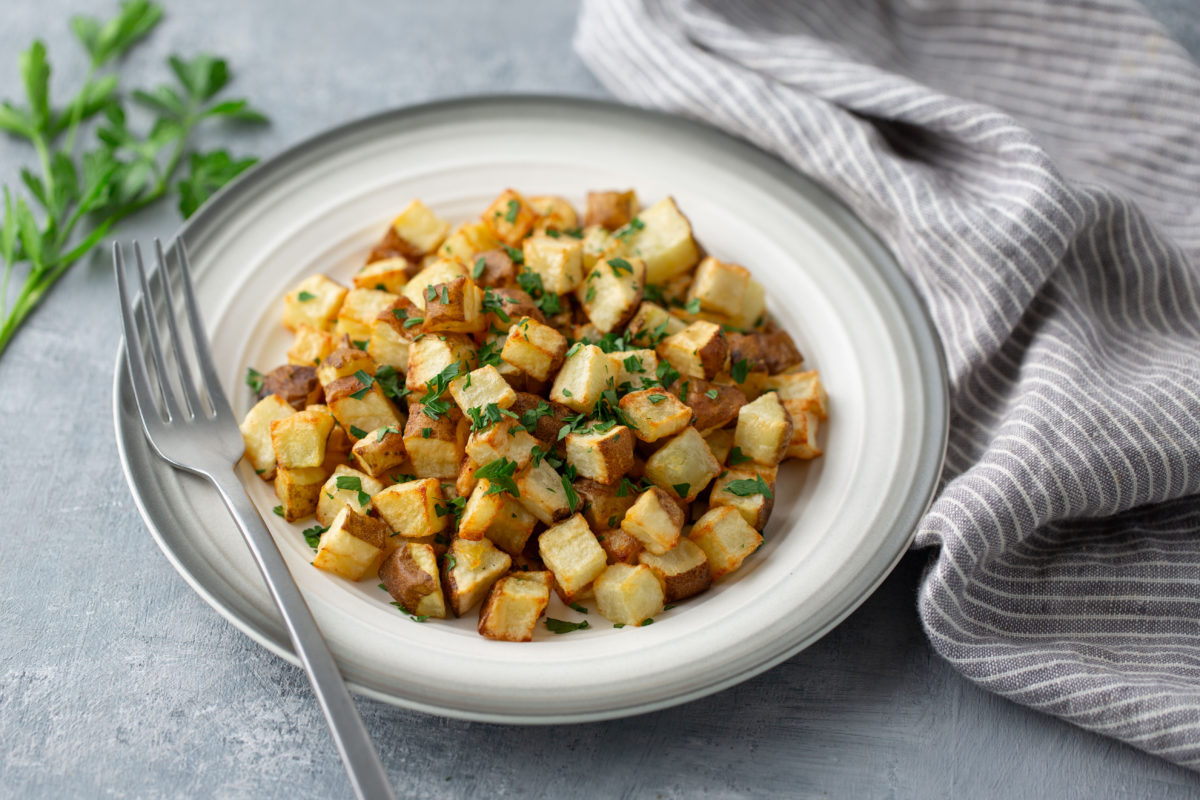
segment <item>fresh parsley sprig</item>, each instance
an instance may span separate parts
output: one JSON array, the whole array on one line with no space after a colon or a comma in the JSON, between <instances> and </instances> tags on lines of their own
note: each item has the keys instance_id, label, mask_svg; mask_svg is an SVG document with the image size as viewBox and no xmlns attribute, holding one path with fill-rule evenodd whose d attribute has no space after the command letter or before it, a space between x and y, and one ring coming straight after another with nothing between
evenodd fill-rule
<instances>
[{"instance_id":1,"label":"fresh parsley sprig","mask_svg":"<svg viewBox=\"0 0 1200 800\"><path fill-rule=\"evenodd\" d=\"M254 158L236 159L224 150L198 151L193 148L196 129L210 119L260 123L267 119L244 100L222 100L217 97L230 80L227 62L210 55L168 59L174 83L123 93L115 68L118 62L161 21L163 8L148 0L124 0L116 16L106 21L86 16L73 17L70 28L89 58L86 74L66 103L56 104L50 93L51 66L44 42L37 40L19 57L19 71L25 95L24 102L0 101L0 130L31 145L40 171L21 169L24 190L4 185L0 222L0 256L4 269L0 285L0 354L52 285L75 263L88 254L120 221L161 199L175 189L181 214L188 217L215 191L255 162ZM129 98L153 115L148 128L131 127L126 110ZM13 297L8 284L15 274L22 274L22 284ZM94 134L94 141L84 142L86 132Z\"/></svg>"}]
</instances>

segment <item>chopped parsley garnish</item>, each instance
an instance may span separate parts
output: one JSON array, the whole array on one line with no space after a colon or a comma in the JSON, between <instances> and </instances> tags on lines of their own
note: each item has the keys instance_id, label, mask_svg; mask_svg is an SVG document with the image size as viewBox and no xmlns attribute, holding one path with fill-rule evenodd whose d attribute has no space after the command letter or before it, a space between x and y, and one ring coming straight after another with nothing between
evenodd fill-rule
<instances>
[{"instance_id":1,"label":"chopped parsley garnish","mask_svg":"<svg viewBox=\"0 0 1200 800\"><path fill-rule=\"evenodd\" d=\"M648 618L644 620L643 620L641 624L642 628L643 627L650 625L654 623L654 619L652 618Z\"/></svg>"},{"instance_id":2,"label":"chopped parsley garnish","mask_svg":"<svg viewBox=\"0 0 1200 800\"><path fill-rule=\"evenodd\" d=\"M587 608L576 602L568 604L570 608L578 612L585 614L589 613Z\"/></svg>"},{"instance_id":3,"label":"chopped parsley garnish","mask_svg":"<svg viewBox=\"0 0 1200 800\"><path fill-rule=\"evenodd\" d=\"M677 484L673 484L672 488L680 498L684 498L688 495L690 488L690 483L681 483Z\"/></svg>"},{"instance_id":4,"label":"chopped parsley garnish","mask_svg":"<svg viewBox=\"0 0 1200 800\"><path fill-rule=\"evenodd\" d=\"M510 316L503 308L503 303L508 299L496 294L491 287L486 287L481 305L484 312L492 311L502 323L508 323L512 320Z\"/></svg>"},{"instance_id":5,"label":"chopped parsley garnish","mask_svg":"<svg viewBox=\"0 0 1200 800\"><path fill-rule=\"evenodd\" d=\"M644 229L644 224L638 217L634 217L630 222L615 233L615 236L622 241L626 241L634 235L638 231Z\"/></svg>"},{"instance_id":6,"label":"chopped parsley garnish","mask_svg":"<svg viewBox=\"0 0 1200 800\"><path fill-rule=\"evenodd\" d=\"M486 267L486 259L481 255L475 262L472 271L472 278L477 281L483 273Z\"/></svg>"},{"instance_id":7,"label":"chopped parsley garnish","mask_svg":"<svg viewBox=\"0 0 1200 800\"><path fill-rule=\"evenodd\" d=\"M401 432L394 426L388 426L379 430L376 441L377 443L381 442L386 438L388 434L398 434Z\"/></svg>"},{"instance_id":8,"label":"chopped parsley garnish","mask_svg":"<svg viewBox=\"0 0 1200 800\"><path fill-rule=\"evenodd\" d=\"M365 507L370 501L370 495L363 490L361 478L357 476L349 476L344 475L336 477L336 488L340 490L345 490L356 491L358 503L361 507Z\"/></svg>"},{"instance_id":9,"label":"chopped parsley garnish","mask_svg":"<svg viewBox=\"0 0 1200 800\"><path fill-rule=\"evenodd\" d=\"M678 396L680 400L686 403L687 397L689 393L690 387L690 381L683 381L680 387Z\"/></svg>"},{"instance_id":10,"label":"chopped parsley garnish","mask_svg":"<svg viewBox=\"0 0 1200 800\"><path fill-rule=\"evenodd\" d=\"M585 302L591 303L595 299L596 295L596 291L595 286L589 286L585 294Z\"/></svg>"},{"instance_id":11,"label":"chopped parsley garnish","mask_svg":"<svg viewBox=\"0 0 1200 800\"><path fill-rule=\"evenodd\" d=\"M645 371L645 368L641 358L636 355L630 355L623 360L623 364L627 372L641 373Z\"/></svg>"},{"instance_id":12,"label":"chopped parsley garnish","mask_svg":"<svg viewBox=\"0 0 1200 800\"><path fill-rule=\"evenodd\" d=\"M480 431L493 424L498 423L505 417L519 420L518 416L509 410L500 408L496 403L490 403L482 407L474 407L468 408L466 413L471 420L471 432Z\"/></svg>"},{"instance_id":13,"label":"chopped parsley garnish","mask_svg":"<svg viewBox=\"0 0 1200 800\"><path fill-rule=\"evenodd\" d=\"M466 501L466 497L457 497L444 503L435 503L435 512L437 517L440 518L448 515L452 515L454 519L454 525L457 526L461 520Z\"/></svg>"},{"instance_id":14,"label":"chopped parsley garnish","mask_svg":"<svg viewBox=\"0 0 1200 800\"><path fill-rule=\"evenodd\" d=\"M656 369L656 376L661 385L667 386L680 377L680 373L671 365L669 361L664 360L659 363Z\"/></svg>"},{"instance_id":15,"label":"chopped parsley garnish","mask_svg":"<svg viewBox=\"0 0 1200 800\"><path fill-rule=\"evenodd\" d=\"M536 408L527 410L521 414L520 419L521 424L527 432L535 433L538 420L553 413L549 403L545 400L541 400Z\"/></svg>"},{"instance_id":16,"label":"chopped parsley garnish","mask_svg":"<svg viewBox=\"0 0 1200 800\"><path fill-rule=\"evenodd\" d=\"M648 398L652 405L656 405L662 402L667 399L667 395L655 393L648 396Z\"/></svg>"},{"instance_id":17,"label":"chopped parsley garnish","mask_svg":"<svg viewBox=\"0 0 1200 800\"><path fill-rule=\"evenodd\" d=\"M416 480L417 478L416 474L401 473L397 474L394 474L389 477L396 483L404 483Z\"/></svg>"},{"instance_id":18,"label":"chopped parsley garnish","mask_svg":"<svg viewBox=\"0 0 1200 800\"><path fill-rule=\"evenodd\" d=\"M501 457L475 471L474 477L488 480L491 485L484 495L498 494L502 492L506 492L519 499L520 493L513 477L517 469L517 462Z\"/></svg>"},{"instance_id":19,"label":"chopped parsley garnish","mask_svg":"<svg viewBox=\"0 0 1200 800\"><path fill-rule=\"evenodd\" d=\"M728 457L728 461L731 466L734 466L751 461L752 459L741 451L740 447L734 446L730 451Z\"/></svg>"},{"instance_id":20,"label":"chopped parsley garnish","mask_svg":"<svg viewBox=\"0 0 1200 800\"><path fill-rule=\"evenodd\" d=\"M301 531L307 543L315 552L318 549L321 535L328 529L319 524Z\"/></svg>"},{"instance_id":21,"label":"chopped parsley garnish","mask_svg":"<svg viewBox=\"0 0 1200 800\"><path fill-rule=\"evenodd\" d=\"M351 424L349 428L349 433L357 439L362 439L367 436L368 432L363 430L352 424Z\"/></svg>"},{"instance_id":22,"label":"chopped parsley garnish","mask_svg":"<svg viewBox=\"0 0 1200 800\"><path fill-rule=\"evenodd\" d=\"M613 628L617 629L625 627L625 623L613 623Z\"/></svg>"},{"instance_id":23,"label":"chopped parsley garnish","mask_svg":"<svg viewBox=\"0 0 1200 800\"><path fill-rule=\"evenodd\" d=\"M353 377L361 384L363 388L351 394L354 399L362 399L369 391L375 380L371 375L362 370L357 370Z\"/></svg>"},{"instance_id":24,"label":"chopped parsley garnish","mask_svg":"<svg viewBox=\"0 0 1200 800\"><path fill-rule=\"evenodd\" d=\"M507 210L504 216L505 221L510 224L515 224L520 210L520 203L516 200L509 200L507 204Z\"/></svg>"},{"instance_id":25,"label":"chopped parsley garnish","mask_svg":"<svg viewBox=\"0 0 1200 800\"><path fill-rule=\"evenodd\" d=\"M423 615L417 616L408 611L401 603L392 601L391 605L396 607L413 621L420 623L426 622L430 615Z\"/></svg>"},{"instance_id":26,"label":"chopped parsley garnish","mask_svg":"<svg viewBox=\"0 0 1200 800\"><path fill-rule=\"evenodd\" d=\"M444 562L446 566L447 570L452 570L456 568L457 564L456 557L450 553L446 553L444 556Z\"/></svg>"},{"instance_id":27,"label":"chopped parsley garnish","mask_svg":"<svg viewBox=\"0 0 1200 800\"><path fill-rule=\"evenodd\" d=\"M607 264L611 267L614 275L618 277L624 272L630 275L633 275L633 267L626 259L618 257L607 260Z\"/></svg>"},{"instance_id":28,"label":"chopped parsley garnish","mask_svg":"<svg viewBox=\"0 0 1200 800\"><path fill-rule=\"evenodd\" d=\"M462 366L461 362L454 362L446 367L433 378L426 383L426 391L421 400L422 412L431 419L436 420L443 414L448 413L451 407L451 401L440 399L447 389L451 381L459 375Z\"/></svg>"},{"instance_id":29,"label":"chopped parsley garnish","mask_svg":"<svg viewBox=\"0 0 1200 800\"><path fill-rule=\"evenodd\" d=\"M353 346L357 349L365 352L369 343L369 339L364 339L362 340L351 340Z\"/></svg>"},{"instance_id":30,"label":"chopped parsley garnish","mask_svg":"<svg viewBox=\"0 0 1200 800\"><path fill-rule=\"evenodd\" d=\"M426 302L431 302L436 301L437 297L437 290L434 285L430 285L426 287L424 295Z\"/></svg>"},{"instance_id":31,"label":"chopped parsley garnish","mask_svg":"<svg viewBox=\"0 0 1200 800\"><path fill-rule=\"evenodd\" d=\"M421 325L424 321L424 317L411 317L406 320L402 326L406 329L410 329L417 326L417 325Z\"/></svg>"},{"instance_id":32,"label":"chopped parsley garnish","mask_svg":"<svg viewBox=\"0 0 1200 800\"><path fill-rule=\"evenodd\" d=\"M561 391L564 396L569 398L573 397L573 393L568 389L564 387Z\"/></svg>"},{"instance_id":33,"label":"chopped parsley garnish","mask_svg":"<svg viewBox=\"0 0 1200 800\"><path fill-rule=\"evenodd\" d=\"M381 365L376 369L375 380L385 395L395 400L399 400L409 394L409 390L400 384L401 375L395 368L389 365Z\"/></svg>"},{"instance_id":34,"label":"chopped parsley garnish","mask_svg":"<svg viewBox=\"0 0 1200 800\"><path fill-rule=\"evenodd\" d=\"M621 482L617 490L616 495L618 497L626 497L632 494L636 494L640 492L638 485L634 483L627 478L622 478Z\"/></svg>"},{"instance_id":35,"label":"chopped parsley garnish","mask_svg":"<svg viewBox=\"0 0 1200 800\"><path fill-rule=\"evenodd\" d=\"M314 299L316 299L316 295L307 291L300 291L298 295L298 300L301 302L308 302Z\"/></svg>"},{"instance_id":36,"label":"chopped parsley garnish","mask_svg":"<svg viewBox=\"0 0 1200 800\"><path fill-rule=\"evenodd\" d=\"M739 384L744 383L748 375L750 365L748 359L742 358L733 363L730 372L732 378Z\"/></svg>"},{"instance_id":37,"label":"chopped parsley garnish","mask_svg":"<svg viewBox=\"0 0 1200 800\"><path fill-rule=\"evenodd\" d=\"M570 512L573 514L580 504L580 499L572 483L574 468L569 466L566 471L566 473L561 476L561 480L567 500Z\"/></svg>"},{"instance_id":38,"label":"chopped parsley garnish","mask_svg":"<svg viewBox=\"0 0 1200 800\"><path fill-rule=\"evenodd\" d=\"M441 303L444 305L448 305L450 301L449 296L448 284L443 284L441 292Z\"/></svg>"},{"instance_id":39,"label":"chopped parsley garnish","mask_svg":"<svg viewBox=\"0 0 1200 800\"><path fill-rule=\"evenodd\" d=\"M247 372L245 378L246 385L256 393L261 392L263 387L264 375L253 368L247 368Z\"/></svg>"},{"instance_id":40,"label":"chopped parsley garnish","mask_svg":"<svg viewBox=\"0 0 1200 800\"><path fill-rule=\"evenodd\" d=\"M643 296L646 301L662 305L666 302L662 287L656 284L646 283L643 288Z\"/></svg>"},{"instance_id":41,"label":"chopped parsley garnish","mask_svg":"<svg viewBox=\"0 0 1200 800\"><path fill-rule=\"evenodd\" d=\"M422 438L427 439L431 438L433 431L432 427L423 427L421 430L421 434Z\"/></svg>"},{"instance_id":42,"label":"chopped parsley garnish","mask_svg":"<svg viewBox=\"0 0 1200 800\"><path fill-rule=\"evenodd\" d=\"M773 498L770 488L761 475L756 475L755 479L742 479L731 481L724 490L738 496L744 497L756 494L760 494L769 499Z\"/></svg>"},{"instance_id":43,"label":"chopped parsley garnish","mask_svg":"<svg viewBox=\"0 0 1200 800\"><path fill-rule=\"evenodd\" d=\"M591 627L586 620L579 622L571 622L548 617L545 620L546 628L555 634L562 634Z\"/></svg>"},{"instance_id":44,"label":"chopped parsley garnish","mask_svg":"<svg viewBox=\"0 0 1200 800\"><path fill-rule=\"evenodd\" d=\"M276 505L272 510L277 516L284 517L284 513L282 505Z\"/></svg>"},{"instance_id":45,"label":"chopped parsley garnish","mask_svg":"<svg viewBox=\"0 0 1200 800\"><path fill-rule=\"evenodd\" d=\"M531 296L540 310L549 317L562 311L559 295L545 290L541 275L527 269L518 274L517 279L520 288Z\"/></svg>"},{"instance_id":46,"label":"chopped parsley garnish","mask_svg":"<svg viewBox=\"0 0 1200 800\"><path fill-rule=\"evenodd\" d=\"M524 264L524 256L522 250L509 246L505 246L504 248L511 261L515 264L520 265Z\"/></svg>"},{"instance_id":47,"label":"chopped parsley garnish","mask_svg":"<svg viewBox=\"0 0 1200 800\"><path fill-rule=\"evenodd\" d=\"M566 351L565 357L570 358L582 348L584 343L581 341L575 343Z\"/></svg>"},{"instance_id":48,"label":"chopped parsley garnish","mask_svg":"<svg viewBox=\"0 0 1200 800\"><path fill-rule=\"evenodd\" d=\"M690 314L698 314L700 310L700 302L699 298L693 298L685 303L684 306L685 311Z\"/></svg>"},{"instance_id":49,"label":"chopped parsley garnish","mask_svg":"<svg viewBox=\"0 0 1200 800\"><path fill-rule=\"evenodd\" d=\"M478 357L480 366L500 366L501 360L502 343L498 340L494 340L483 343L478 350Z\"/></svg>"},{"instance_id":50,"label":"chopped parsley garnish","mask_svg":"<svg viewBox=\"0 0 1200 800\"><path fill-rule=\"evenodd\" d=\"M718 389L714 388L709 390L704 393L706 397L712 400L716 400L719 395Z\"/></svg>"}]
</instances>

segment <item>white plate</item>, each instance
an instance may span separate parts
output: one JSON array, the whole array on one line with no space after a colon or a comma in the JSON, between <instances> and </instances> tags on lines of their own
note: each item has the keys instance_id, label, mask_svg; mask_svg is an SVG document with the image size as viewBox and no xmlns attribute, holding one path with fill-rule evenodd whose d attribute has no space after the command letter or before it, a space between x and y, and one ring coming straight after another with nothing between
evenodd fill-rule
<instances>
[{"instance_id":1,"label":"white plate","mask_svg":"<svg viewBox=\"0 0 1200 800\"><path fill-rule=\"evenodd\" d=\"M770 156L717 131L675 118L598 102L552 98L504 97L452 101L396 111L338 128L265 162L222 192L183 227L218 365L234 409L243 412L254 401L242 378L248 365L265 370L283 362L288 338L278 322L284 291L317 270L347 281L397 209L415 196L452 221L475 217L503 187L564 195L580 205L588 188L634 188L645 202L673 194L710 254L746 265L768 289L768 308L821 373L831 396L824 457L809 464L788 463L782 472L763 550L713 590L660 615L652 626L617 630L592 611L590 629L558 636L541 629L532 644L497 643L477 636L474 618L417 625L392 607L374 579L352 584L309 567L312 555L299 531L270 512L276 502L270 487L247 470L241 473L347 676L358 691L391 703L449 716L521 723L576 721L620 716L684 702L744 680L801 650L848 615L880 583L907 547L940 473L947 426L946 382L939 349L923 309L890 256L841 204ZM293 662L285 633L243 543L212 491L155 458L142 437L120 352L114 385L117 438L131 491L163 551L199 594L242 631ZM583 618L554 601L552 616Z\"/></svg>"}]
</instances>

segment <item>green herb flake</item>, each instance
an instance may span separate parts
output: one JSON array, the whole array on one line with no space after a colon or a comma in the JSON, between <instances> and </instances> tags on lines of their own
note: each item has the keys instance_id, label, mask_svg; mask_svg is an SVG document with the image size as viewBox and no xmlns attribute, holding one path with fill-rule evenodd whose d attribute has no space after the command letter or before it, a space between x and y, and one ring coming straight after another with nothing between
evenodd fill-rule
<instances>
[{"instance_id":1,"label":"green herb flake","mask_svg":"<svg viewBox=\"0 0 1200 800\"><path fill-rule=\"evenodd\" d=\"M253 390L256 394L262 391L264 379L264 375L253 368L247 368L245 379L246 385Z\"/></svg>"},{"instance_id":2,"label":"green herb flake","mask_svg":"<svg viewBox=\"0 0 1200 800\"><path fill-rule=\"evenodd\" d=\"M487 464L475 471L474 477L488 480L491 485L485 493L485 496L505 492L519 499L520 493L514 478L518 466L515 461L502 457Z\"/></svg>"},{"instance_id":3,"label":"green herb flake","mask_svg":"<svg viewBox=\"0 0 1200 800\"><path fill-rule=\"evenodd\" d=\"M612 628L619 629L625 627L625 623L614 623Z\"/></svg>"},{"instance_id":4,"label":"green herb flake","mask_svg":"<svg viewBox=\"0 0 1200 800\"><path fill-rule=\"evenodd\" d=\"M694 315L700 313L700 302L699 298L693 298L684 304L684 308L687 313Z\"/></svg>"},{"instance_id":5,"label":"green herb flake","mask_svg":"<svg viewBox=\"0 0 1200 800\"><path fill-rule=\"evenodd\" d=\"M770 488L761 475L756 475L755 479L742 479L731 481L724 490L738 496L744 497L756 494L760 494L769 499L773 498Z\"/></svg>"},{"instance_id":6,"label":"green herb flake","mask_svg":"<svg viewBox=\"0 0 1200 800\"><path fill-rule=\"evenodd\" d=\"M672 488L680 498L684 498L688 495L690 488L690 483L680 483L678 484L673 484Z\"/></svg>"},{"instance_id":7,"label":"green herb flake","mask_svg":"<svg viewBox=\"0 0 1200 800\"><path fill-rule=\"evenodd\" d=\"M368 432L363 430L352 424L351 424L349 428L349 433L357 439L362 439L367 436Z\"/></svg>"},{"instance_id":8,"label":"green herb flake","mask_svg":"<svg viewBox=\"0 0 1200 800\"><path fill-rule=\"evenodd\" d=\"M301 290L297 296L298 300L301 302L308 302L318 297L314 294L304 290Z\"/></svg>"},{"instance_id":9,"label":"green herb flake","mask_svg":"<svg viewBox=\"0 0 1200 800\"><path fill-rule=\"evenodd\" d=\"M394 426L388 426L379 430L377 435L376 442L379 443L383 441L389 434L400 434L400 431Z\"/></svg>"},{"instance_id":10,"label":"green herb flake","mask_svg":"<svg viewBox=\"0 0 1200 800\"><path fill-rule=\"evenodd\" d=\"M392 365L382 365L377 368L375 376L375 381L380 387L386 396L395 400L399 400L409 394L410 390L401 385L401 374Z\"/></svg>"},{"instance_id":11,"label":"green herb flake","mask_svg":"<svg viewBox=\"0 0 1200 800\"><path fill-rule=\"evenodd\" d=\"M587 608L576 602L569 603L570 608L578 612L585 614L589 613Z\"/></svg>"},{"instance_id":12,"label":"green herb flake","mask_svg":"<svg viewBox=\"0 0 1200 800\"><path fill-rule=\"evenodd\" d=\"M739 447L735 446L730 451L728 457L728 463L732 466L734 466L751 461L752 459L744 454Z\"/></svg>"},{"instance_id":13,"label":"green herb flake","mask_svg":"<svg viewBox=\"0 0 1200 800\"><path fill-rule=\"evenodd\" d=\"M277 516L284 517L284 513L282 505L276 505L272 510Z\"/></svg>"},{"instance_id":14,"label":"green herb flake","mask_svg":"<svg viewBox=\"0 0 1200 800\"><path fill-rule=\"evenodd\" d=\"M618 257L607 260L607 264L611 267L614 275L618 277L623 273L633 275L633 267L626 259Z\"/></svg>"},{"instance_id":15,"label":"green herb flake","mask_svg":"<svg viewBox=\"0 0 1200 800\"><path fill-rule=\"evenodd\" d=\"M586 620L579 622L571 622L548 617L544 620L546 628L555 634L562 634L589 628L589 624Z\"/></svg>"},{"instance_id":16,"label":"green herb flake","mask_svg":"<svg viewBox=\"0 0 1200 800\"><path fill-rule=\"evenodd\" d=\"M472 271L472 278L477 281L482 275L486 267L486 258L479 256L475 262Z\"/></svg>"},{"instance_id":17,"label":"green herb flake","mask_svg":"<svg viewBox=\"0 0 1200 800\"><path fill-rule=\"evenodd\" d=\"M666 400L668 396L667 395L655 393L648 396L648 398L652 405L656 405Z\"/></svg>"},{"instance_id":18,"label":"green herb flake","mask_svg":"<svg viewBox=\"0 0 1200 800\"><path fill-rule=\"evenodd\" d=\"M301 531L307 543L315 552L318 549L321 535L328 530L319 524Z\"/></svg>"},{"instance_id":19,"label":"green herb flake","mask_svg":"<svg viewBox=\"0 0 1200 800\"><path fill-rule=\"evenodd\" d=\"M507 209L504 216L505 221L510 224L515 224L520 210L520 202L514 199L507 202Z\"/></svg>"},{"instance_id":20,"label":"green herb flake","mask_svg":"<svg viewBox=\"0 0 1200 800\"><path fill-rule=\"evenodd\" d=\"M648 618L643 620L641 624L642 627L648 626L654 623L654 618Z\"/></svg>"},{"instance_id":21,"label":"green herb flake","mask_svg":"<svg viewBox=\"0 0 1200 800\"><path fill-rule=\"evenodd\" d=\"M716 400L719 395L718 389L714 388L709 390L704 393L706 397L712 400Z\"/></svg>"},{"instance_id":22,"label":"green herb flake","mask_svg":"<svg viewBox=\"0 0 1200 800\"><path fill-rule=\"evenodd\" d=\"M748 375L750 366L748 359L742 358L735 362L731 367L730 373L732 378L739 384L744 383Z\"/></svg>"}]
</instances>

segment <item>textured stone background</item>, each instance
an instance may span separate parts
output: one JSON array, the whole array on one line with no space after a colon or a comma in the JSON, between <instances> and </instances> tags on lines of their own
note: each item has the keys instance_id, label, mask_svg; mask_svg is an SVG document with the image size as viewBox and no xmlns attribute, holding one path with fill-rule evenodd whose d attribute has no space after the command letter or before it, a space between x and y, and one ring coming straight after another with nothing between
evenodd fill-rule
<instances>
[{"instance_id":1,"label":"textured stone background","mask_svg":"<svg viewBox=\"0 0 1200 800\"><path fill-rule=\"evenodd\" d=\"M302 673L260 649L221 619L177 576L145 530L123 482L113 442L109 400L118 326L109 266L99 255L68 275L0 362L0 465L8 516L0 562L0 797L350 797L347 784ZM786 664L720 695L669 710L621 721L545 728L517 728L443 720L362 700L363 713L402 797L879 797L1160 798L1194 796L1200 785L1196 775L982 692L937 661L923 639L914 610L915 588L925 557L909 555L878 593L836 631ZM604 95L569 48L576 6L552 0L510 0L502 4L207 0L202 3L168 2L167 20L127 66L140 82L163 79L166 53L214 51L230 58L238 76L234 88L271 113L275 125L237 140L235 150L268 155L327 126L377 110L455 94L514 91ZM82 10L116 6L108 0L6 0L0 18L0 98L18 95L15 56L35 35L46 39L61 76L81 66L67 33L67 17ZM1153 0L1152 9L1196 55L1200 50L1200 20L1194 0ZM178 224L173 209L162 208L133 220L121 231L122 238L166 236ZM11 181L30 153L0 138L0 179Z\"/></svg>"}]
</instances>

